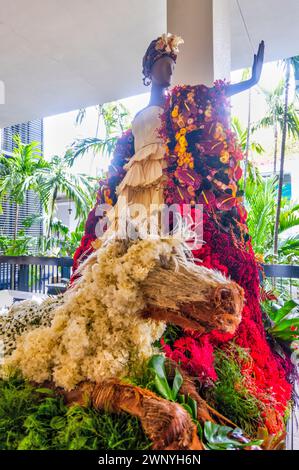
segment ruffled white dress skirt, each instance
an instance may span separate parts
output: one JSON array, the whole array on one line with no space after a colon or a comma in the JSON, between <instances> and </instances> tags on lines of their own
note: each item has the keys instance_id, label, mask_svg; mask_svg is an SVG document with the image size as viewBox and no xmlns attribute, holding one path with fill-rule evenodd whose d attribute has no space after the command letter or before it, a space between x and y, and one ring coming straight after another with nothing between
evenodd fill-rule
<instances>
[{"instance_id":1,"label":"ruffled white dress skirt","mask_svg":"<svg viewBox=\"0 0 299 470\"><path fill-rule=\"evenodd\" d=\"M110 220L109 228L105 234L105 238L111 235L112 231L119 229L119 218L129 217L132 220L136 220L140 229L140 223L148 229L149 223L153 224L160 224L161 208L164 203L163 190L162 182L164 177L163 170L166 166L165 155L166 146L162 139L157 132L161 125L160 115L163 110L160 106L150 106L145 108L135 116L132 125L132 131L134 138L135 153L124 167L126 174L116 189L116 193L118 197L117 201L111 211L107 214Z\"/></svg>"}]
</instances>

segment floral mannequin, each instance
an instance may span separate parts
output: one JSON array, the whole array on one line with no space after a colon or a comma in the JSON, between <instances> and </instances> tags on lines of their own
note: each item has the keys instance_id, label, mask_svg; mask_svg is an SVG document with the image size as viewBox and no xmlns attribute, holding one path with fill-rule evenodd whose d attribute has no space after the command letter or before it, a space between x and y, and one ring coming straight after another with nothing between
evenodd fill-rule
<instances>
[{"instance_id":1,"label":"floral mannequin","mask_svg":"<svg viewBox=\"0 0 299 470\"><path fill-rule=\"evenodd\" d=\"M165 102L165 91L171 84L171 80L175 69L176 57L174 54L165 54L158 58L150 59L148 57L151 53L156 44L156 41L152 41L144 57L143 62L144 84L147 86L152 84L149 105L159 105L163 106ZM252 87L258 83L261 75L264 57L264 40L259 45L258 52L254 55L254 59L252 69L252 75L250 79L234 84L228 85L226 92L228 97L246 90ZM183 39L179 38L175 40L177 44L183 43Z\"/></svg>"},{"instance_id":2,"label":"floral mannequin","mask_svg":"<svg viewBox=\"0 0 299 470\"><path fill-rule=\"evenodd\" d=\"M162 202L168 205L176 204L180 208L188 204L194 217L197 203L203 205L203 246L193 251L194 257L206 267L216 269L229 276L244 289L246 301L242 315L242 320L237 332L233 337L215 332L202 336L191 330L183 330L180 337L170 344L161 339L161 344L169 358L181 362L192 376L202 377L202 386L207 386L217 378L213 364L213 351L217 346L231 348L234 343L250 352L250 367L241 361L239 367L248 377L250 392L258 401L261 415L259 424L273 434L282 432L284 428L284 413L288 408L292 389L288 378L293 369L287 356L281 357L267 343L260 304L259 265L255 258L246 222L247 216L239 183L242 173L240 166L243 156L235 136L230 128L229 97L243 91L258 83L263 65L264 45L262 41L254 58L251 79L233 85L218 79L211 88L204 85L178 85L168 91L175 66L179 45L183 40L179 37L170 34L162 36L151 42L143 59L144 85L152 84L149 105L136 114L131 128L119 138L106 179L100 181L97 204L87 218L85 234L74 258L74 280L77 266L96 246L98 217L95 208L101 203L116 208L121 194L129 204L136 202L148 205L151 201Z\"/></svg>"}]
</instances>

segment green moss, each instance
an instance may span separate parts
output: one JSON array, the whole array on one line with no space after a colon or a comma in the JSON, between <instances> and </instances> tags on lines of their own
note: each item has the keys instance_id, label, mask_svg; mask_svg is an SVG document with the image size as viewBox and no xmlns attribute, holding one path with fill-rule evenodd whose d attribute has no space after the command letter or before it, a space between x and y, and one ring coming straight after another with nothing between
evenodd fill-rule
<instances>
[{"instance_id":1,"label":"green moss","mask_svg":"<svg viewBox=\"0 0 299 470\"><path fill-rule=\"evenodd\" d=\"M252 437L255 437L258 425L262 423L261 414L258 400L250 394L245 385L245 381L238 364L237 360L246 360L247 356L246 351L239 347L231 344L230 349L226 348L225 350L215 349L215 369L219 378L212 389L207 390L207 399L210 405L214 406L221 413L232 421Z\"/></svg>"}]
</instances>

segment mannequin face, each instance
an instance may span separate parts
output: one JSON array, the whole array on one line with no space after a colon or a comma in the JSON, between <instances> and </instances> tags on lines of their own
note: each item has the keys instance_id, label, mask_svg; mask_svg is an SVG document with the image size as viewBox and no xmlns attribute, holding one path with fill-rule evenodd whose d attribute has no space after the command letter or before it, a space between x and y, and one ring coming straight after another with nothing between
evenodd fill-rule
<instances>
[{"instance_id":1,"label":"mannequin face","mask_svg":"<svg viewBox=\"0 0 299 470\"><path fill-rule=\"evenodd\" d=\"M153 65L151 72L152 83L165 87L169 87L171 84L172 75L174 70L175 64L174 60L169 56L165 55L158 59Z\"/></svg>"}]
</instances>

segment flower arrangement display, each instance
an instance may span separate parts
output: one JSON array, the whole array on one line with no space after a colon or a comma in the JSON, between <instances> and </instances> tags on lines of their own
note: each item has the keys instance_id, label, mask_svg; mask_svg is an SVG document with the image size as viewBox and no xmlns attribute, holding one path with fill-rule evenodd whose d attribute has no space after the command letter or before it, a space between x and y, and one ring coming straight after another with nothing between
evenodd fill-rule
<instances>
[{"instance_id":1,"label":"flower arrangement display","mask_svg":"<svg viewBox=\"0 0 299 470\"><path fill-rule=\"evenodd\" d=\"M179 363L197 378L202 388L211 391L217 385L218 376L214 353L220 348L231 348L231 354L243 377L242 387L257 405L256 427L265 428L270 435L282 433L285 427L285 420L289 411L292 394L292 376L294 369L287 354L278 355L267 340L260 304L259 265L252 248L250 235L246 223L247 215L243 202L243 194L238 185L242 172L240 163L244 156L230 127L229 103L225 93L226 82L218 79L212 88L201 85L192 86L186 85L175 86L168 95L159 131L166 144L165 158L168 162L165 169L164 200L168 205L203 204L203 247L192 253L204 266L218 270L238 283L245 291L245 304L242 314L242 321L235 335L221 334L216 331L200 337L194 331L182 329L177 337L167 344L162 337L161 345L166 355ZM98 201L114 205L115 200L115 188L123 177L123 166L134 153L134 143L132 133L128 131L120 139L106 180L101 182ZM236 353L235 344L244 351L243 360ZM88 225L86 232L92 242L94 234Z\"/></svg>"},{"instance_id":2,"label":"flower arrangement display","mask_svg":"<svg viewBox=\"0 0 299 470\"><path fill-rule=\"evenodd\" d=\"M64 295L62 304L53 302L52 317L49 324L40 323L37 327L31 323L31 318L25 317L26 329L17 335L15 348L4 360L1 385L8 388L13 374L19 374L21 380L28 380L41 390L50 387L56 399L61 393L67 402L84 404L88 400L92 408L114 412L125 412L138 417L145 434L152 440L152 449L182 449L199 450L204 448L203 437L208 441L206 421L231 424L230 420L213 409L197 392L192 380L175 363L176 377L171 400L157 396L155 392L131 383L132 379L141 381L149 360L161 349L158 342L164 332L167 323L206 332L216 329L220 332L233 334L240 322L243 303L243 290L234 282L228 279L219 272L196 264L189 258L190 253L181 238L158 237L153 239L139 237L135 240L125 239L98 240L96 249L80 267L81 276ZM240 442L229 435L237 431L232 428L225 429L220 426L216 431L223 434L224 444L243 448ZM254 449L256 441L244 436L248 450ZM174 365L162 354L169 368ZM7 316L17 318L12 308ZM61 416L62 426L67 426L67 421ZM163 388L163 377L156 380ZM22 312L23 304L19 303L18 310ZM173 286L174 292L169 291L169 285ZM28 306L25 301L23 313ZM160 366L155 362L157 371Z\"/></svg>"},{"instance_id":3,"label":"flower arrangement display","mask_svg":"<svg viewBox=\"0 0 299 470\"><path fill-rule=\"evenodd\" d=\"M249 238L246 222L246 213L242 204L243 193L238 188L238 181L243 174L239 164L243 157L236 140L235 135L229 128L228 102L225 93L226 82L218 80L211 89L203 85L192 86L182 85L174 87L172 92L168 94L164 112L161 117L162 123L160 134L167 144L166 155L167 165L164 171L165 175L164 201L168 204L203 204L205 210L209 212L222 230L227 232L232 231L240 243L245 245Z\"/></svg>"},{"instance_id":4,"label":"flower arrangement display","mask_svg":"<svg viewBox=\"0 0 299 470\"><path fill-rule=\"evenodd\" d=\"M50 326L33 329L18 337L17 347L5 361L4 370L19 369L24 377L39 383L52 379L56 385L70 391L83 380L95 382L108 377L122 377L130 374L133 368L135 372L155 351L153 343L161 337L166 325L164 321L155 321L150 318L146 319L137 314L145 307L139 286L140 282L144 280L155 265L160 255L166 257L170 255L172 248L171 243L145 240L132 245L128 251L124 253L119 244L114 243L97 251L97 257L89 261L75 291L71 290L65 295L63 305L56 308Z\"/></svg>"},{"instance_id":5,"label":"flower arrangement display","mask_svg":"<svg viewBox=\"0 0 299 470\"><path fill-rule=\"evenodd\" d=\"M97 204L113 205L117 202L116 189L125 175L124 166L134 154L134 138L130 129L119 138L106 177L100 180L95 206L87 217L84 236L75 254L71 288L64 294L63 302L49 300L49 306L39 308L31 303L20 305L21 310L28 308L22 317L17 306L12 308L7 317L0 322L5 346L11 355L6 359L3 372L9 376L11 370L19 370L25 379L40 383L48 381L66 391L77 392L84 381L96 385L92 395L92 404L100 409L107 405L107 411L125 411L139 416L142 426L157 448L178 448L184 440L188 449L216 449L281 448L292 400L294 369L289 357L282 349L279 355L267 336L260 304L264 295L260 289L258 260L253 251L246 221L247 216L238 182L243 174L239 164L243 156L234 134L229 128L229 104L225 95L226 81L216 81L213 87L181 85L173 88L167 98L159 132L165 143L164 200L167 205L177 204L183 216L185 203L191 206L191 215L195 224L197 204L203 204L203 245L192 251L193 259L192 266L184 261L182 270L177 269L178 263L170 263L177 243L168 239L127 241L111 241L103 245L97 238L96 229L101 216L97 215ZM289 321L286 308L272 313L272 328L277 337L297 335L296 324ZM67 425L69 419L55 397L56 417ZM213 295L223 289L234 301L217 300L211 307ZM30 436L19 438L21 448L31 448ZM163 419L167 422L173 417L165 436L159 428ZM152 406L150 423L143 407ZM91 416L89 411L75 408L80 415ZM39 409L40 397L28 413ZM9 382L1 381L2 388L9 388ZM288 328L281 333L279 324ZM164 367L167 360L169 377ZM62 431L55 439L62 440ZM23 394L21 389L14 394Z\"/></svg>"}]
</instances>

